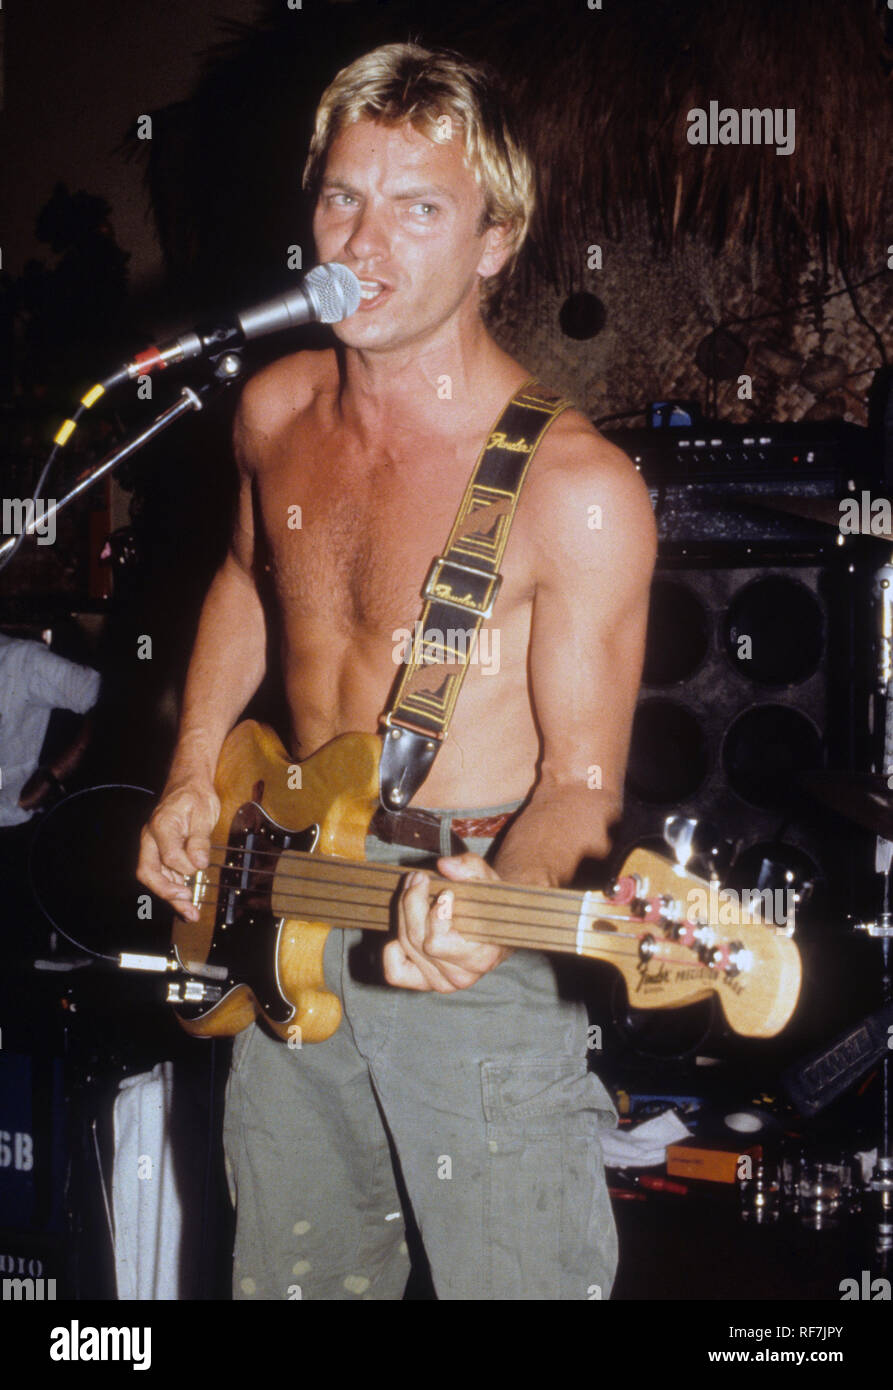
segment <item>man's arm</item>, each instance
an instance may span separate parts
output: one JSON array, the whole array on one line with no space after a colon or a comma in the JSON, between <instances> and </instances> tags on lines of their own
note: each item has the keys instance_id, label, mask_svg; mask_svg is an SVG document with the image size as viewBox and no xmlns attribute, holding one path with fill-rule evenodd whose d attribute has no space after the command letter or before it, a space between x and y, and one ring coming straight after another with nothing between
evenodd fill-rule
<instances>
[{"instance_id":1,"label":"man's arm","mask_svg":"<svg viewBox=\"0 0 893 1390\"><path fill-rule=\"evenodd\" d=\"M99 695L101 681L98 671L71 662L50 651L42 642L29 643L28 661L25 670L29 699L39 705L65 709L84 715L95 705ZM64 795L63 782L77 766L86 749L92 730L91 721L84 719L74 740L51 764L38 766L24 784L18 798L18 804L23 810L32 811L45 805L51 794Z\"/></svg>"},{"instance_id":2,"label":"man's arm","mask_svg":"<svg viewBox=\"0 0 893 1390\"><path fill-rule=\"evenodd\" d=\"M537 575L530 649L531 697L543 744L538 782L530 802L507 834L494 864L499 876L510 881L559 886L570 881L582 857L604 858L610 848L609 827L620 815L631 728L643 662L650 587L656 552L656 529L647 489L626 455L588 431L574 432L564 448L561 466L551 469L541 489Z\"/></svg>"},{"instance_id":3,"label":"man's arm","mask_svg":"<svg viewBox=\"0 0 893 1390\"><path fill-rule=\"evenodd\" d=\"M559 886L569 881L583 856L603 857L609 850L609 827L621 811L624 773L643 660L651 577L656 553L656 528L646 488L629 460L580 421L551 438L549 461L537 480L530 510L537 517L534 606L529 650L530 694L542 742L539 777L531 800L507 833L493 867L472 853L437 861L444 877ZM384 964L388 982L406 988L447 993L468 987L512 953L505 948L468 942L452 930L449 891L429 910L427 875L416 873L409 877L398 904L398 938L385 947Z\"/></svg>"},{"instance_id":4,"label":"man's arm","mask_svg":"<svg viewBox=\"0 0 893 1390\"><path fill-rule=\"evenodd\" d=\"M62 708L84 715L97 701L101 683L99 673L91 668L74 663L52 652L41 642L29 643L27 670L28 698L35 703L52 708Z\"/></svg>"},{"instance_id":5,"label":"man's arm","mask_svg":"<svg viewBox=\"0 0 893 1390\"><path fill-rule=\"evenodd\" d=\"M203 605L186 681L178 741L162 798L142 836L138 878L156 894L170 902L188 919L197 917L182 879L209 862L210 836L221 809L214 788L214 774L223 740L262 681L266 662L266 635L264 614L253 577L254 541L252 489L253 465L258 439L251 418L257 414L258 399L249 386L244 394L235 425L235 450L240 473L239 506L230 550L211 584Z\"/></svg>"}]
</instances>

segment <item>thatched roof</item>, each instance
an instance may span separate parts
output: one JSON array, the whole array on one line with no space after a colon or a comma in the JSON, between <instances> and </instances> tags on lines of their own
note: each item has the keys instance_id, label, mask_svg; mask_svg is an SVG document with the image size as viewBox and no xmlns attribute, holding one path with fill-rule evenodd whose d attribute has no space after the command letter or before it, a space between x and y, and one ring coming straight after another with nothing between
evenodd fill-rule
<instances>
[{"instance_id":1,"label":"thatched roof","mask_svg":"<svg viewBox=\"0 0 893 1390\"><path fill-rule=\"evenodd\" d=\"M791 269L815 253L852 266L881 262L890 236L882 211L890 192L893 110L892 51L883 42L884 8L870 0L704 0L659 4L651 0L604 0L604 10L589 9L583 0L497 0L481 9L480 0L305 1L298 12L272 0L265 24L231 27L231 39L215 52L195 99L165 113L150 145L151 178L163 241L172 268L191 275L222 257L232 266L265 243L284 269L283 238L308 225L300 207L299 178L316 98L338 67L380 42L415 38L489 59L505 76L536 157L542 197L526 261L569 288L583 277L586 246L645 218L656 246L668 247L693 234L727 250L747 243ZM691 145L687 113L713 101L730 108L794 108L797 148L788 156L762 145Z\"/></svg>"}]
</instances>

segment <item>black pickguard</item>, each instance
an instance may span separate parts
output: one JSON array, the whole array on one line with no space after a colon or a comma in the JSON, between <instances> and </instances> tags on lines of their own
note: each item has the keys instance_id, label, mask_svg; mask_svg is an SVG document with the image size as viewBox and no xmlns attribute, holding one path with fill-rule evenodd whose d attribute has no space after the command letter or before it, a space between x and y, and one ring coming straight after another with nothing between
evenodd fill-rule
<instances>
[{"instance_id":1,"label":"black pickguard","mask_svg":"<svg viewBox=\"0 0 893 1390\"><path fill-rule=\"evenodd\" d=\"M250 987L263 1011L276 1023L286 1023L293 1014L293 1005L284 998L276 979L276 938L280 919L274 915L271 899L273 881L281 852L288 850L312 853L319 839L319 828L315 823L299 831L289 831L275 823L256 802L241 805L231 822L224 865L220 871L214 933L207 964L228 969L227 991L241 984ZM186 1019L197 1018L209 1011L206 1003L198 1006L181 1006L179 1011Z\"/></svg>"}]
</instances>

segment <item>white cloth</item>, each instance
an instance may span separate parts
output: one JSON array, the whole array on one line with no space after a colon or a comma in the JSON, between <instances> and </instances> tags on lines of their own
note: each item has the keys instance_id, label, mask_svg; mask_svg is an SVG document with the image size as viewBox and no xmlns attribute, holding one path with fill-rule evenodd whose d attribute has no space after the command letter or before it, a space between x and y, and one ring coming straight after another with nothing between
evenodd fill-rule
<instances>
[{"instance_id":1,"label":"white cloth","mask_svg":"<svg viewBox=\"0 0 893 1390\"><path fill-rule=\"evenodd\" d=\"M626 1167L651 1167L664 1163L668 1145L689 1136L690 1132L674 1111L670 1110L663 1114L644 1121L632 1129L603 1130L599 1136L606 1166L617 1168Z\"/></svg>"},{"instance_id":2,"label":"white cloth","mask_svg":"<svg viewBox=\"0 0 893 1390\"><path fill-rule=\"evenodd\" d=\"M175 1180L169 1129L173 1090L173 1064L169 1061L157 1064L150 1072L123 1079L114 1103L114 1156L112 1194L118 1298L122 1300L177 1300L179 1296L179 1265L182 1225L182 1211Z\"/></svg>"}]
</instances>

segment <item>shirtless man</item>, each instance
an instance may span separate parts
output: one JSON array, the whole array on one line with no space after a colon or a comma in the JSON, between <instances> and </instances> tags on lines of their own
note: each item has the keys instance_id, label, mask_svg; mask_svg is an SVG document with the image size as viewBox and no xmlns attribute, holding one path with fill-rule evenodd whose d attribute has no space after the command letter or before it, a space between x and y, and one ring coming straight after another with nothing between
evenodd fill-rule
<instances>
[{"instance_id":1,"label":"shirtless man","mask_svg":"<svg viewBox=\"0 0 893 1390\"><path fill-rule=\"evenodd\" d=\"M482 285L509 267L527 230L533 199L531 171L490 76L472 65L410 45L389 45L342 70L322 99L305 177L315 201L314 235L318 260L342 262L359 277L365 295L358 312L335 326L336 350L290 355L257 374L244 390L234 433L242 497L232 548L208 592L188 674L179 742L164 795L144 835L139 877L186 917L194 916L182 878L206 864L218 807L212 780L221 743L263 678L266 619L254 580L255 536L261 527L281 616L292 755L304 759L340 733L376 729L395 676L395 637L420 615L420 584L448 535L474 461L507 400L532 374L495 345L481 318ZM342 997L345 1019L331 1040L293 1051L254 1026L237 1036L227 1095L225 1148L237 1219L234 1294L244 1298L401 1298L409 1267L394 1168L398 1164L425 1246L439 1299L562 1299L608 1297L616 1263L616 1242L598 1140L598 1126L616 1122L608 1094L586 1067L586 1009L560 996L548 957L464 941L449 925L449 902L429 906L428 877L415 872L399 894L397 935L383 950L361 932L331 931L325 957L327 984ZM471 664L447 739L413 805L442 810L442 821L522 809L487 863L488 838L466 840L471 851L436 861L444 877L562 886L584 856L604 857L617 813L642 660L655 531L648 495L632 464L571 409L548 430L528 474L502 568L504 582L488 627L499 629L499 662ZM367 856L412 865L421 855L368 836ZM375 949L383 979L371 972L362 950ZM302 529L289 529L289 506L302 507Z\"/></svg>"}]
</instances>

